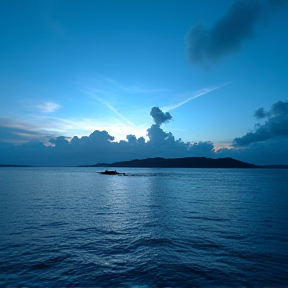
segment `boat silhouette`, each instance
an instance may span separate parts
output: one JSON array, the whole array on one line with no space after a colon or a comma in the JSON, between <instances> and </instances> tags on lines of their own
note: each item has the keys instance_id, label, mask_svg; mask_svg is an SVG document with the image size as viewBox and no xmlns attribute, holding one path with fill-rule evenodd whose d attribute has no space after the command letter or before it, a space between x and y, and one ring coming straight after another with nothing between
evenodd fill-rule
<instances>
[{"instance_id":1,"label":"boat silhouette","mask_svg":"<svg viewBox=\"0 0 288 288\"><path fill-rule=\"evenodd\" d=\"M98 172L99 174L108 175L115 175L124 176L127 174L119 172L118 172L115 170L106 170L103 172Z\"/></svg>"}]
</instances>

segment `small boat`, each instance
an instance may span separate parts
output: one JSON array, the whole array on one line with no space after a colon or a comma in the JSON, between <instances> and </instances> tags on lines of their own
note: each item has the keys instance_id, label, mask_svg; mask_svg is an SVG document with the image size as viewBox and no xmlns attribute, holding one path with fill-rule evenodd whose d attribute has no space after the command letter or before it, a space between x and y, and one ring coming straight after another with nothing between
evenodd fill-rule
<instances>
[{"instance_id":1,"label":"small boat","mask_svg":"<svg viewBox=\"0 0 288 288\"><path fill-rule=\"evenodd\" d=\"M115 175L124 176L127 174L118 172L116 170L112 171L110 170L106 170L103 172L98 172L96 173L107 175Z\"/></svg>"}]
</instances>

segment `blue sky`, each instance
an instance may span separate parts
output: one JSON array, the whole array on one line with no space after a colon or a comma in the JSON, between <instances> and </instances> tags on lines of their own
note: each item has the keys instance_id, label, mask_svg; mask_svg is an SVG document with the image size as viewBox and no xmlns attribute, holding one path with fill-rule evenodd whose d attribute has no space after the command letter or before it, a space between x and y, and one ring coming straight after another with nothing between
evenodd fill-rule
<instances>
[{"instance_id":1,"label":"blue sky","mask_svg":"<svg viewBox=\"0 0 288 288\"><path fill-rule=\"evenodd\" d=\"M1 150L0 163L42 165L78 165L157 156L174 157L183 156L232 157L244 161L259 164L288 164L287 140L288 136L287 104L288 46L288 6L286 0L242 0L238 1L210 0L177 1L171 0L106 1L54 0L1 0L0 5L0 132ZM172 119L157 124L150 114L152 107L160 107L160 116L170 113ZM70 141L74 136L78 136L79 143ZM96 130L105 132L92 134Z\"/></svg>"}]
</instances>

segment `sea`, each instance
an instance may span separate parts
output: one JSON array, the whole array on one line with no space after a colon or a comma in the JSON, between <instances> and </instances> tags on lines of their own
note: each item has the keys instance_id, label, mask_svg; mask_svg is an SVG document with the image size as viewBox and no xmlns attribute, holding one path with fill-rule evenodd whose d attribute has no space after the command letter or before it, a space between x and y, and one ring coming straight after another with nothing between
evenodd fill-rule
<instances>
[{"instance_id":1,"label":"sea","mask_svg":"<svg viewBox=\"0 0 288 288\"><path fill-rule=\"evenodd\" d=\"M64 287L68 288L87 287L160 287L288 287L288 169L200 169L116 168L120 172L125 172L127 176L103 175L97 173L101 168L76 167L16 168L0 168L0 287Z\"/></svg>"}]
</instances>

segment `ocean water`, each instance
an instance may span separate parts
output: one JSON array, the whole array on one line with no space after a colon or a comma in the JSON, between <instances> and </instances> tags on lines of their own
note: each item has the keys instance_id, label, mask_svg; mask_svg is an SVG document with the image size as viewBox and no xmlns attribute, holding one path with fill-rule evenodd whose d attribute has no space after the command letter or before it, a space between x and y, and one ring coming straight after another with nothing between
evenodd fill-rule
<instances>
[{"instance_id":1,"label":"ocean water","mask_svg":"<svg viewBox=\"0 0 288 288\"><path fill-rule=\"evenodd\" d=\"M119 172L126 172L127 176L98 175L99 168L0 168L0 287L195 287L201 286L263 287L288 286L288 170L268 169L155 169L119 168Z\"/></svg>"}]
</instances>

